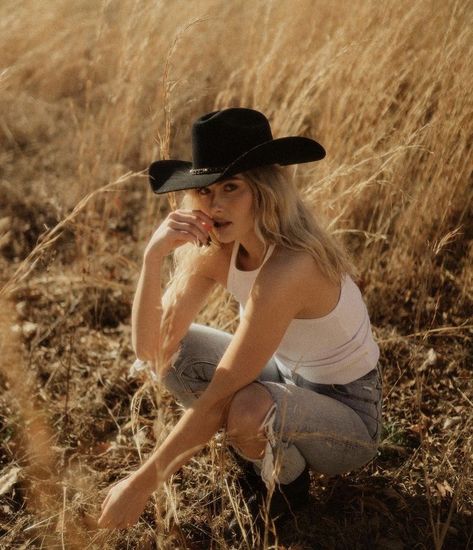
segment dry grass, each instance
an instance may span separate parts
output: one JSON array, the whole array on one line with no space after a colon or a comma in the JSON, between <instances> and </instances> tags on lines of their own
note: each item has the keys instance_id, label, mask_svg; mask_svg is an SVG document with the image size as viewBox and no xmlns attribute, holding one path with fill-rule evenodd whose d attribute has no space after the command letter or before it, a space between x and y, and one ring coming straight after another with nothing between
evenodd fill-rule
<instances>
[{"instance_id":1,"label":"dry grass","mask_svg":"<svg viewBox=\"0 0 473 550\"><path fill-rule=\"evenodd\" d=\"M99 533L92 522L107 484L132 469L173 424L180 410L168 396L126 377L131 360L129 313L143 246L168 205L150 195L142 171L156 157L188 157L190 120L214 107L253 106L270 115L276 135L299 134L316 136L328 150L326 161L297 168L297 182L305 196L351 249L360 270L360 280L382 350L385 391L383 443L376 461L357 472L331 479L313 477L312 507L298 515L298 530L288 526L279 537L280 548L465 548L472 544L472 395L471 360L473 265L472 227L473 55L473 11L469 2L424 0L413 2L283 0L279 2L204 0L194 2L30 0L5 0L0 7L0 261L2 269L0 406L1 462L0 546L7 548L227 548L222 536L225 520L244 507L233 484L238 471L218 439L185 467L147 509L139 525L126 533ZM199 319L227 329L235 328L235 304L227 298L227 308L217 306L223 293L217 293ZM244 511L239 513L245 534L233 547L272 546L254 538Z\"/></svg>"}]
</instances>

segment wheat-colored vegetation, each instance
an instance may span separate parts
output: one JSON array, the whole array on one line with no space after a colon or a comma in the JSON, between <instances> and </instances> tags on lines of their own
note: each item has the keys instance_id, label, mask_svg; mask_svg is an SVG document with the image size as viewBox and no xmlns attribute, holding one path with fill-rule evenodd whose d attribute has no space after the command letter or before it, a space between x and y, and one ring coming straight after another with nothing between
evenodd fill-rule
<instances>
[{"instance_id":1,"label":"wheat-colored vegetation","mask_svg":"<svg viewBox=\"0 0 473 550\"><path fill-rule=\"evenodd\" d=\"M133 356L130 341L130 307L144 245L168 206L166 199L151 196L143 171L157 157L189 158L189 121L214 108L250 105L270 116L276 136L299 134L316 137L329 151L325 161L298 167L294 175L307 200L345 242L354 258L381 350L384 373L384 433L378 457L362 470L330 479L313 474L312 503L278 534L279 548L450 548L465 548L472 543L472 267L473 13L471 1L282 0L278 2L209 0L161 2L154 0L4 0L0 6L0 261L1 268L0 547L6 548L270 548L277 542L254 532L234 482L239 470L218 438L181 470L147 508L139 524L126 532L98 531L94 522L106 487L138 464L174 423L180 409L170 397L147 382L141 384L127 375ZM235 303L220 291L198 319L231 331L237 322ZM237 513L242 527L241 540L223 541L224 523Z\"/></svg>"}]
</instances>

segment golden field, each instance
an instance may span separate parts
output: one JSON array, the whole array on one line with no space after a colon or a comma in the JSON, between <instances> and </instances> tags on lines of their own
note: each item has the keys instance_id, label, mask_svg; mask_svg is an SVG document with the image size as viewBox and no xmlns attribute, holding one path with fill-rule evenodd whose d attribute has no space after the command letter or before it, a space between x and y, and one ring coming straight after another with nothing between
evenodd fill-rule
<instances>
[{"instance_id":1,"label":"golden field","mask_svg":"<svg viewBox=\"0 0 473 550\"><path fill-rule=\"evenodd\" d=\"M473 401L472 367L473 257L472 235L473 155L473 5L466 0L384 0L183 1L133 0L3 0L0 5L0 428L0 548L140 548L432 549L463 549L473 545ZM311 504L273 540L253 531L234 483L239 471L219 437L180 471L147 508L139 524L128 531L111 532L96 530L95 520L107 486L137 466L176 421L180 407L160 389L127 377L131 362L130 309L145 243L169 207L167 199L151 196L145 175L148 164L158 158L190 158L189 123L204 112L232 106L254 107L269 115L275 136L306 135L321 141L328 153L323 162L300 166L293 174L306 199L351 251L381 350L384 375L384 433L377 458L361 470L330 479L313 473ZM237 307L227 295L218 293L199 316L199 320L231 331L237 323ZM224 541L224 525L236 512L242 525L240 540Z\"/></svg>"}]
</instances>

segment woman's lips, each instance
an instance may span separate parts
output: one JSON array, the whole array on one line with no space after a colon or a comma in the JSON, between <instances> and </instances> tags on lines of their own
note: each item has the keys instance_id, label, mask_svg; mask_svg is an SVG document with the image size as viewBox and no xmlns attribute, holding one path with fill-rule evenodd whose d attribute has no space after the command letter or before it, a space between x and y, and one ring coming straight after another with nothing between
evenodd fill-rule
<instances>
[{"instance_id":1,"label":"woman's lips","mask_svg":"<svg viewBox=\"0 0 473 550\"><path fill-rule=\"evenodd\" d=\"M223 229L229 226L232 222L226 221L218 221L220 222L214 221L214 228L217 229Z\"/></svg>"}]
</instances>

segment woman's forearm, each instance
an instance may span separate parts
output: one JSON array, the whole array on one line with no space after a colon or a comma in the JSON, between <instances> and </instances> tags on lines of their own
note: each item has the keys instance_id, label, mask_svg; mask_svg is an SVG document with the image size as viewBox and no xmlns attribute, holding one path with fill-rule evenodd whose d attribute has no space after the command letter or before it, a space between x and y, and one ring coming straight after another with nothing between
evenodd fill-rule
<instances>
[{"instance_id":1,"label":"woman's forearm","mask_svg":"<svg viewBox=\"0 0 473 550\"><path fill-rule=\"evenodd\" d=\"M167 357L157 355L165 351L160 349L160 338L162 311L161 280L161 268L165 257L176 248L187 243L206 243L214 221L209 216L198 210L179 210L170 213L154 232L145 249L143 265L134 299L132 311L132 345L138 358L147 361L159 362L158 358L165 362Z\"/></svg>"},{"instance_id":2,"label":"woman's forearm","mask_svg":"<svg viewBox=\"0 0 473 550\"><path fill-rule=\"evenodd\" d=\"M210 408L198 400L195 405L187 410L162 444L132 476L137 486L141 487L151 493L155 490L202 448L220 428L224 427L224 414L225 406L221 404Z\"/></svg>"},{"instance_id":3,"label":"woman's forearm","mask_svg":"<svg viewBox=\"0 0 473 550\"><path fill-rule=\"evenodd\" d=\"M157 357L159 346L159 339L162 311L161 278L162 256L147 254L144 258L142 269L134 298L132 309L132 343L136 356L140 359L147 361L154 361Z\"/></svg>"}]
</instances>

